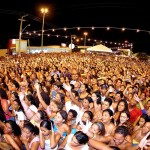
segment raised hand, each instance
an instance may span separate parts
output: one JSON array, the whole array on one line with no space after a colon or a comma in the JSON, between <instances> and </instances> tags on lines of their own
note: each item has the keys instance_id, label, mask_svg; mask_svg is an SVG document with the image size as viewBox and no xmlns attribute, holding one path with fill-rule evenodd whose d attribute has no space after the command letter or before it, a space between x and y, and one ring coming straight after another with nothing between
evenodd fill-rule
<instances>
[{"instance_id":1,"label":"raised hand","mask_svg":"<svg viewBox=\"0 0 150 150\"><path fill-rule=\"evenodd\" d=\"M147 143L149 144L149 140L148 142L147 138L150 134L150 131L149 131L144 138L140 141L139 146L141 149L141 150L145 149L143 148L146 147Z\"/></svg>"},{"instance_id":2,"label":"raised hand","mask_svg":"<svg viewBox=\"0 0 150 150\"><path fill-rule=\"evenodd\" d=\"M134 93L134 99L138 102L142 101L141 100L136 93L135 95Z\"/></svg>"}]
</instances>

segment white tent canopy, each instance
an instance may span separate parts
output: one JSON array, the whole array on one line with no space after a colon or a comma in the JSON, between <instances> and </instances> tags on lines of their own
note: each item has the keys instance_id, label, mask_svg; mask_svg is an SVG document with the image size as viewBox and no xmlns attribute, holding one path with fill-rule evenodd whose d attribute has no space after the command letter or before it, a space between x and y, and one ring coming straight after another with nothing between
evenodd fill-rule
<instances>
[{"instance_id":1,"label":"white tent canopy","mask_svg":"<svg viewBox=\"0 0 150 150\"><path fill-rule=\"evenodd\" d=\"M98 45L87 48L87 51L100 52L108 52L112 53L112 50L109 48L101 44L99 45Z\"/></svg>"}]
</instances>

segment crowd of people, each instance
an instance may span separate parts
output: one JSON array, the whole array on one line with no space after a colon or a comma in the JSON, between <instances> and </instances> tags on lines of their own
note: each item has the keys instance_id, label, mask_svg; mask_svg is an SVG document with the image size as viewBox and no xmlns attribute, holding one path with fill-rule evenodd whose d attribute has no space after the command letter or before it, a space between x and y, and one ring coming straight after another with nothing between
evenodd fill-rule
<instances>
[{"instance_id":1,"label":"crowd of people","mask_svg":"<svg viewBox=\"0 0 150 150\"><path fill-rule=\"evenodd\" d=\"M149 61L143 61L135 58L127 57L122 57L98 54L86 53L43 53L41 54L36 54L24 55L20 57L16 56L9 56L6 58L0 58L0 149L5 150L64 150L143 150L150 149L150 65Z\"/></svg>"}]
</instances>

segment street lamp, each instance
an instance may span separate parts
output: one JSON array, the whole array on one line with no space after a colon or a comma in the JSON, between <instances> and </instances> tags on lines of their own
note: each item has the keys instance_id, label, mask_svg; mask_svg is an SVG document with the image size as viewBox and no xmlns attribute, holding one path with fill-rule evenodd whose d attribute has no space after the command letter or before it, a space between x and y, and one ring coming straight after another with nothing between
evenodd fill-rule
<instances>
[{"instance_id":1,"label":"street lamp","mask_svg":"<svg viewBox=\"0 0 150 150\"><path fill-rule=\"evenodd\" d=\"M22 19L25 17L29 15L25 15L21 17L22 18L18 20L20 20L20 25L19 36L19 40L18 53L20 57L20 52L21 40L22 31L22 27L23 21L26 21Z\"/></svg>"},{"instance_id":2,"label":"street lamp","mask_svg":"<svg viewBox=\"0 0 150 150\"><path fill-rule=\"evenodd\" d=\"M85 35L84 40L84 48L86 51L85 45L86 47L86 36L89 34L86 32L84 32L84 37Z\"/></svg>"},{"instance_id":3,"label":"street lamp","mask_svg":"<svg viewBox=\"0 0 150 150\"><path fill-rule=\"evenodd\" d=\"M30 24L29 24L25 26L23 30L22 28L22 32L21 35L23 33L28 26L30 26Z\"/></svg>"},{"instance_id":4,"label":"street lamp","mask_svg":"<svg viewBox=\"0 0 150 150\"><path fill-rule=\"evenodd\" d=\"M47 8L43 8L42 7L41 12L43 15L42 29L42 33L41 42L41 50L43 50L43 37L44 27L44 23L45 15L48 11L48 9Z\"/></svg>"}]
</instances>

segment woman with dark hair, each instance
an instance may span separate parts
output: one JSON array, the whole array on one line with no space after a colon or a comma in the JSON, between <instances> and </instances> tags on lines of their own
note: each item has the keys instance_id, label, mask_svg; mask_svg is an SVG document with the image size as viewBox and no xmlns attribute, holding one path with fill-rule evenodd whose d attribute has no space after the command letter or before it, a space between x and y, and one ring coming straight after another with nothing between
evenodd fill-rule
<instances>
[{"instance_id":1,"label":"woman with dark hair","mask_svg":"<svg viewBox=\"0 0 150 150\"><path fill-rule=\"evenodd\" d=\"M59 140L58 139L59 145L62 141L62 139L63 141L65 137L70 134L71 131L70 130L69 126L66 124L68 115L66 111L62 110L60 111L56 114L56 115L54 119L54 128L53 126L54 132L56 132L60 135Z\"/></svg>"},{"instance_id":2,"label":"woman with dark hair","mask_svg":"<svg viewBox=\"0 0 150 150\"><path fill-rule=\"evenodd\" d=\"M98 140L100 137L105 135L105 127L103 123L101 122L96 122L91 125L93 126L91 126L86 134L87 134L89 138L96 140Z\"/></svg>"},{"instance_id":3,"label":"woman with dark hair","mask_svg":"<svg viewBox=\"0 0 150 150\"><path fill-rule=\"evenodd\" d=\"M87 132L91 126L92 124L93 117L93 113L90 111L85 111L82 116L81 119L77 120L77 123L76 130L79 131Z\"/></svg>"},{"instance_id":4,"label":"woman with dark hair","mask_svg":"<svg viewBox=\"0 0 150 150\"><path fill-rule=\"evenodd\" d=\"M47 121L48 117L46 112L42 110L38 110L38 112L32 117L30 121L32 124L38 126L36 127L40 127L40 123L44 120L46 119Z\"/></svg>"},{"instance_id":5,"label":"woman with dark hair","mask_svg":"<svg viewBox=\"0 0 150 150\"><path fill-rule=\"evenodd\" d=\"M101 107L102 106L101 103L101 96L100 92L93 92L92 95L92 99L94 103L94 115L93 122L98 122L96 121L101 120L102 116L102 112Z\"/></svg>"},{"instance_id":6,"label":"woman with dark hair","mask_svg":"<svg viewBox=\"0 0 150 150\"><path fill-rule=\"evenodd\" d=\"M19 125L20 121L25 120L26 120L26 116L25 116L23 108L19 100L20 99L14 99L12 103L12 110L14 114L16 123Z\"/></svg>"},{"instance_id":7,"label":"woman with dark hair","mask_svg":"<svg viewBox=\"0 0 150 150\"><path fill-rule=\"evenodd\" d=\"M40 140L38 136L39 132L39 129L37 127L30 123L26 123L28 124L25 124L23 128L22 133L21 139L23 144L24 144L26 150L41 150L40 145Z\"/></svg>"},{"instance_id":8,"label":"woman with dark hair","mask_svg":"<svg viewBox=\"0 0 150 150\"><path fill-rule=\"evenodd\" d=\"M0 105L0 121L5 122L3 121L7 121L6 120L3 109L2 110L1 102Z\"/></svg>"},{"instance_id":9,"label":"woman with dark hair","mask_svg":"<svg viewBox=\"0 0 150 150\"><path fill-rule=\"evenodd\" d=\"M40 147L45 150L57 150L58 146L56 140L54 140L56 142L53 142L53 140L51 140L53 138L50 136L54 136L51 134L53 134L52 132L53 128L52 123L53 125L52 121L44 120L43 120L40 125ZM57 135L56 138L57 140Z\"/></svg>"},{"instance_id":10,"label":"woman with dark hair","mask_svg":"<svg viewBox=\"0 0 150 150\"><path fill-rule=\"evenodd\" d=\"M2 129L0 129L0 150L13 150L13 147L5 141L3 140L3 136L4 134Z\"/></svg>"},{"instance_id":11,"label":"woman with dark hair","mask_svg":"<svg viewBox=\"0 0 150 150\"><path fill-rule=\"evenodd\" d=\"M139 119L135 127L134 128L134 132L138 130L139 129L140 129L144 126L147 121L148 123L148 115L146 114L142 114L139 118Z\"/></svg>"},{"instance_id":12,"label":"woman with dark hair","mask_svg":"<svg viewBox=\"0 0 150 150\"><path fill-rule=\"evenodd\" d=\"M9 109L10 105L9 103L7 94L5 90L1 88L0 89L0 102L5 116L6 120L12 119L10 118L13 116Z\"/></svg>"},{"instance_id":13,"label":"woman with dark hair","mask_svg":"<svg viewBox=\"0 0 150 150\"><path fill-rule=\"evenodd\" d=\"M36 106L34 97L31 95L26 95L25 98L25 103L29 106L29 110L30 108L33 112L37 113L38 110Z\"/></svg>"},{"instance_id":14,"label":"woman with dark hair","mask_svg":"<svg viewBox=\"0 0 150 150\"><path fill-rule=\"evenodd\" d=\"M113 135L115 130L115 126L113 122L113 111L109 109L105 109L102 114L102 121L105 127L105 132L106 130L105 136L112 135Z\"/></svg>"},{"instance_id":15,"label":"woman with dark hair","mask_svg":"<svg viewBox=\"0 0 150 150\"><path fill-rule=\"evenodd\" d=\"M123 99L118 102L118 103L113 117L115 121L117 121L119 117L121 112L126 111L128 111L128 104L126 100L124 99Z\"/></svg>"},{"instance_id":16,"label":"woman with dark hair","mask_svg":"<svg viewBox=\"0 0 150 150\"><path fill-rule=\"evenodd\" d=\"M85 99L89 94L90 96L90 90L87 84L82 84L80 88L79 99L80 101L84 101L82 100Z\"/></svg>"},{"instance_id":17,"label":"woman with dark hair","mask_svg":"<svg viewBox=\"0 0 150 150\"><path fill-rule=\"evenodd\" d=\"M5 142L9 144L15 149L20 150L22 148L22 144L20 139L21 131L20 127L13 121L11 120L7 121L5 122L7 123L4 123L0 122L0 128L3 129L4 134L3 137L3 142Z\"/></svg>"},{"instance_id":18,"label":"woman with dark hair","mask_svg":"<svg viewBox=\"0 0 150 150\"><path fill-rule=\"evenodd\" d=\"M130 116L130 112L128 111L125 111L121 112L120 116L116 123L117 128L119 126L123 126L127 127L129 135L132 135L133 133L133 125L129 122Z\"/></svg>"},{"instance_id":19,"label":"woman with dark hair","mask_svg":"<svg viewBox=\"0 0 150 150\"><path fill-rule=\"evenodd\" d=\"M81 131L76 132L75 134L71 134L67 136L67 137L63 142L58 149L65 148L63 149L69 150L73 150L77 149L84 150L89 150L89 147L87 143L88 143L89 139L87 135Z\"/></svg>"}]
</instances>

